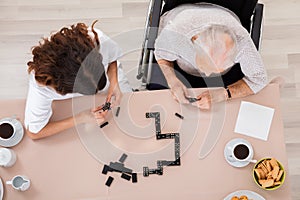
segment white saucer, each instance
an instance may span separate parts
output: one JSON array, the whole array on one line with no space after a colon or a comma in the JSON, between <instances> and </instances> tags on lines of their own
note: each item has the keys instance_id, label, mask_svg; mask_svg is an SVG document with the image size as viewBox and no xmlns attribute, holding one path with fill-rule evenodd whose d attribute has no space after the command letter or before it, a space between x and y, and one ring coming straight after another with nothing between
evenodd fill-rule
<instances>
[{"instance_id":1,"label":"white saucer","mask_svg":"<svg viewBox=\"0 0 300 200\"><path fill-rule=\"evenodd\" d=\"M241 142L245 143L251 147L252 151L250 151L250 160L254 157L253 156L254 152L251 144L247 141L241 138L231 139L225 146L224 151L224 156L227 162L234 167L243 167L247 166L250 162L250 161L245 161L241 162L237 161L232 161L227 158L231 155L231 148L237 143Z\"/></svg>"},{"instance_id":2,"label":"white saucer","mask_svg":"<svg viewBox=\"0 0 300 200\"><path fill-rule=\"evenodd\" d=\"M12 118L4 118L0 120L0 124L3 121L7 121L11 123L14 127L15 131L15 134L9 139L1 139L0 137L0 146L7 147L11 147L17 145L22 139L24 134L24 130L22 125L21 122L16 119Z\"/></svg>"},{"instance_id":3,"label":"white saucer","mask_svg":"<svg viewBox=\"0 0 300 200\"><path fill-rule=\"evenodd\" d=\"M1 177L0 180L0 200L2 200L3 199L4 189Z\"/></svg>"},{"instance_id":4,"label":"white saucer","mask_svg":"<svg viewBox=\"0 0 300 200\"><path fill-rule=\"evenodd\" d=\"M263 200L267 200L265 198L258 194L252 191L246 190L238 190L240 191L236 191L230 194L223 199L226 200L231 200L232 198L232 197L236 196L241 197L239 196L245 195L249 198L247 199Z\"/></svg>"}]
</instances>

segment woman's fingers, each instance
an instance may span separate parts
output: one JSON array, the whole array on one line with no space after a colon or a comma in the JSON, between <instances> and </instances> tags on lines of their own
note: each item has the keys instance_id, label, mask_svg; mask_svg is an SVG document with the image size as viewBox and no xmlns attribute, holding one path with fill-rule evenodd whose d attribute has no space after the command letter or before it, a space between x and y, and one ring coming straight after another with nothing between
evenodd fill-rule
<instances>
[{"instance_id":1,"label":"woman's fingers","mask_svg":"<svg viewBox=\"0 0 300 200\"><path fill-rule=\"evenodd\" d=\"M105 118L108 112L108 110L104 110L106 111L99 112L95 112L93 113L95 118L98 119Z\"/></svg>"},{"instance_id":2,"label":"woman's fingers","mask_svg":"<svg viewBox=\"0 0 300 200\"><path fill-rule=\"evenodd\" d=\"M123 97L123 94L120 90L115 96L115 97L114 101L110 101L112 102L112 107L115 107L120 105L122 97Z\"/></svg>"},{"instance_id":3,"label":"woman's fingers","mask_svg":"<svg viewBox=\"0 0 300 200\"><path fill-rule=\"evenodd\" d=\"M101 111L103 107L104 106L99 106L91 110L92 113Z\"/></svg>"},{"instance_id":4,"label":"woman's fingers","mask_svg":"<svg viewBox=\"0 0 300 200\"><path fill-rule=\"evenodd\" d=\"M200 109L206 110L210 109L211 105L211 101L208 99L204 98L200 100L198 104Z\"/></svg>"},{"instance_id":5,"label":"woman's fingers","mask_svg":"<svg viewBox=\"0 0 300 200\"><path fill-rule=\"evenodd\" d=\"M186 99L187 94L186 96L187 93L184 88L177 88L172 90L171 90L173 98L178 102L180 103L187 104L190 102Z\"/></svg>"},{"instance_id":6,"label":"woman's fingers","mask_svg":"<svg viewBox=\"0 0 300 200\"><path fill-rule=\"evenodd\" d=\"M198 98L196 99L200 99L199 100L193 103L191 104L195 106L196 106L201 109L206 110L210 109L211 105L211 97L209 91L205 91L196 97Z\"/></svg>"},{"instance_id":7,"label":"woman's fingers","mask_svg":"<svg viewBox=\"0 0 300 200\"><path fill-rule=\"evenodd\" d=\"M108 113L107 109L106 111L98 112L99 111L95 112L92 113L94 117L94 119L98 125L102 124L104 122L106 114Z\"/></svg>"}]
</instances>

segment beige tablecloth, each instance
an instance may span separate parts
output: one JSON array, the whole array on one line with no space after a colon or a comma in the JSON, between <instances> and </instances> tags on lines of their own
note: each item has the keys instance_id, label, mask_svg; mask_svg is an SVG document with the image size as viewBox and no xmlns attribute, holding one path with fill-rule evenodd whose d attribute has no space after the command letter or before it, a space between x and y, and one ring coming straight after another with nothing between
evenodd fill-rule
<instances>
[{"instance_id":1,"label":"beige tablecloth","mask_svg":"<svg viewBox=\"0 0 300 200\"><path fill-rule=\"evenodd\" d=\"M253 146L255 159L272 156L277 158L288 169L279 99L279 90L277 85L270 85L258 94L245 98L227 102L224 108L221 134L215 146L208 156L203 159L199 159L199 152L209 128L213 127L215 122L212 116L220 113L220 109L216 109L212 112L197 111L192 107L179 106L172 98L168 90L141 92L131 94L125 94L123 99L127 99L127 103L122 106L119 118L114 117L114 109L108 119L109 125L93 135L84 135L85 127L74 128L54 136L45 139L34 141L25 136L21 142L12 148L17 153L17 162L12 168L0 168L0 176L4 182L9 180L15 175L20 174L28 176L31 180L32 184L29 190L24 192L15 191L12 187L5 185L4 200L83 200L122 199L186 199L190 200L202 199L217 200L222 199L230 193L242 189L255 191L267 199L278 200L290 200L290 179L286 170L287 175L284 185L276 191L265 191L257 187L252 178L253 163L243 168L234 168L227 163L223 154L225 143L234 138L243 138L249 141ZM144 119L144 113L150 111L159 110L162 114L162 132L188 130L190 126L195 131L190 133L181 133L182 148L181 165L173 167L169 166L164 168L164 176L153 175L145 177L138 173L138 183L131 183L121 178L119 173L114 172L107 175L101 174L103 163L109 160L116 162L123 151L129 156L125 164L140 173L139 166L144 164L139 159L137 163L131 158L146 153L152 152L158 147L167 145L171 142L160 142L155 139L154 134L146 134L151 130L155 130L153 119ZM234 129L241 100L248 101L270 107L275 108L274 118L272 122L268 142L234 133ZM23 123L24 115L25 99L19 100L0 100L0 118L17 115ZM54 114L51 120L55 120L72 115L72 111L82 110L85 106L79 101L66 100L53 103ZM96 155L103 141L95 141L88 138L97 137L102 133L113 145L118 146L119 153L110 152L109 156ZM189 111L197 113L196 117L188 114L184 114L185 122L173 116L174 112L185 113ZM141 128L145 127L145 134L137 138L135 133L129 132L136 127ZM122 127L126 121L121 121L128 115L130 120L136 124L132 127L127 125L123 132ZM110 188L104 185L109 175L115 178ZM100 96L96 102L104 102L104 97ZM94 141L94 147L90 147L92 141ZM188 126L186 130L180 127ZM186 137L191 139L185 141ZM156 159L155 155L152 159Z\"/></svg>"}]
</instances>

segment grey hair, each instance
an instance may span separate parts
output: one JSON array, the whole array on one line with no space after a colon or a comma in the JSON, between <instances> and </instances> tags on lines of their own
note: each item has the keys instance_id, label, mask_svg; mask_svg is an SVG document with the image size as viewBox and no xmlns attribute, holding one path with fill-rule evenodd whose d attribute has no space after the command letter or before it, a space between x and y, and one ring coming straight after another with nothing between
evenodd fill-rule
<instances>
[{"instance_id":1,"label":"grey hair","mask_svg":"<svg viewBox=\"0 0 300 200\"><path fill-rule=\"evenodd\" d=\"M196 45L196 49L198 49L198 53L203 54L200 56L208 56L215 65L219 68L226 69L230 67L234 64L235 57L237 52L237 37L235 33L226 26L222 25L213 24L213 25L206 26L201 29L196 36L198 37L194 42L192 37L192 42ZM231 45L228 50L228 48L224 39L224 36L228 36L231 40ZM225 59L220 62L220 60L225 54Z\"/></svg>"}]
</instances>

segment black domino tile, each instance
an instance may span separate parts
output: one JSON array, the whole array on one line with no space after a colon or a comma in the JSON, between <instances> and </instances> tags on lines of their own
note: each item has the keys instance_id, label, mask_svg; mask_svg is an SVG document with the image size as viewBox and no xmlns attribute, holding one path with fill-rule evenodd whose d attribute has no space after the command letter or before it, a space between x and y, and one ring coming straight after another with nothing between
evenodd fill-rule
<instances>
[{"instance_id":1,"label":"black domino tile","mask_svg":"<svg viewBox=\"0 0 300 200\"><path fill-rule=\"evenodd\" d=\"M156 169L156 174L161 175L163 175L163 168L162 167L160 168L157 170Z\"/></svg>"},{"instance_id":2,"label":"black domino tile","mask_svg":"<svg viewBox=\"0 0 300 200\"><path fill-rule=\"evenodd\" d=\"M185 118L181 115L177 113L175 113L176 116L181 119L183 119Z\"/></svg>"},{"instance_id":3,"label":"black domino tile","mask_svg":"<svg viewBox=\"0 0 300 200\"><path fill-rule=\"evenodd\" d=\"M109 187L110 187L114 179L113 177L109 176L109 177L106 182L105 185Z\"/></svg>"},{"instance_id":4,"label":"black domino tile","mask_svg":"<svg viewBox=\"0 0 300 200\"><path fill-rule=\"evenodd\" d=\"M155 119L155 124L156 132L161 132L160 116L160 114L158 113L156 118Z\"/></svg>"},{"instance_id":5,"label":"black domino tile","mask_svg":"<svg viewBox=\"0 0 300 200\"><path fill-rule=\"evenodd\" d=\"M104 165L103 167L102 174L105 174L106 175L110 168L108 167L110 166Z\"/></svg>"},{"instance_id":6,"label":"black domino tile","mask_svg":"<svg viewBox=\"0 0 300 200\"><path fill-rule=\"evenodd\" d=\"M106 102L102 107L102 109L103 111L108 110L112 109L111 108L111 103L110 102Z\"/></svg>"},{"instance_id":7,"label":"black domino tile","mask_svg":"<svg viewBox=\"0 0 300 200\"><path fill-rule=\"evenodd\" d=\"M119 160L120 163L124 163L126 159L128 156L124 153L123 153Z\"/></svg>"},{"instance_id":8,"label":"black domino tile","mask_svg":"<svg viewBox=\"0 0 300 200\"><path fill-rule=\"evenodd\" d=\"M148 177L149 175L149 168L147 167L143 167L143 175L144 177Z\"/></svg>"},{"instance_id":9,"label":"black domino tile","mask_svg":"<svg viewBox=\"0 0 300 200\"><path fill-rule=\"evenodd\" d=\"M124 173L122 173L121 178L126 179L124 180L130 181L131 177L131 176Z\"/></svg>"},{"instance_id":10,"label":"black domino tile","mask_svg":"<svg viewBox=\"0 0 300 200\"><path fill-rule=\"evenodd\" d=\"M163 160L165 161L161 161L161 165L164 166L168 166L174 162L175 161L169 161Z\"/></svg>"},{"instance_id":11,"label":"black domino tile","mask_svg":"<svg viewBox=\"0 0 300 200\"><path fill-rule=\"evenodd\" d=\"M137 183L137 173L132 173L132 183Z\"/></svg>"},{"instance_id":12,"label":"black domino tile","mask_svg":"<svg viewBox=\"0 0 300 200\"><path fill-rule=\"evenodd\" d=\"M102 128L109 124L108 122L105 122L98 127Z\"/></svg>"},{"instance_id":13,"label":"black domino tile","mask_svg":"<svg viewBox=\"0 0 300 200\"><path fill-rule=\"evenodd\" d=\"M157 164L158 168L162 167L163 166L163 162L165 161L159 160L158 159Z\"/></svg>"},{"instance_id":14,"label":"black domino tile","mask_svg":"<svg viewBox=\"0 0 300 200\"><path fill-rule=\"evenodd\" d=\"M110 162L109 168L110 167L112 169L114 170L112 171L121 172L122 172L130 174L132 173L132 169L131 169L124 167L124 164L123 163L115 162Z\"/></svg>"},{"instance_id":15,"label":"black domino tile","mask_svg":"<svg viewBox=\"0 0 300 200\"><path fill-rule=\"evenodd\" d=\"M121 107L118 107L116 113L116 117L118 117L119 116L120 108Z\"/></svg>"},{"instance_id":16,"label":"black domino tile","mask_svg":"<svg viewBox=\"0 0 300 200\"><path fill-rule=\"evenodd\" d=\"M164 139L168 138L167 137L166 134L157 134L156 137L157 140Z\"/></svg>"},{"instance_id":17,"label":"black domino tile","mask_svg":"<svg viewBox=\"0 0 300 200\"><path fill-rule=\"evenodd\" d=\"M187 98L187 100L191 103L193 103L199 100L200 99L194 98Z\"/></svg>"},{"instance_id":18,"label":"black domino tile","mask_svg":"<svg viewBox=\"0 0 300 200\"><path fill-rule=\"evenodd\" d=\"M124 168L124 164L116 162L110 162L110 163L109 167L113 169L114 171L118 172L122 172L123 168Z\"/></svg>"}]
</instances>

